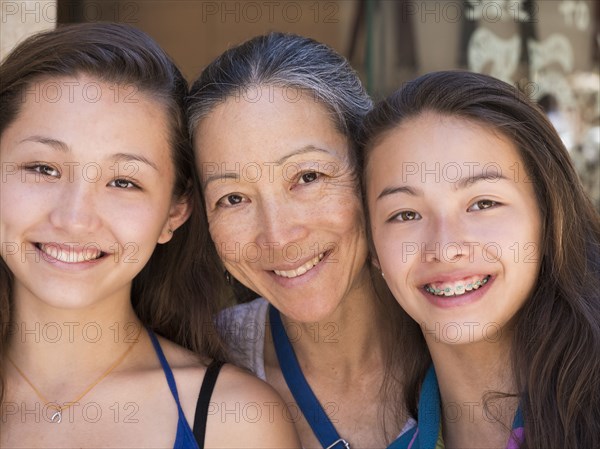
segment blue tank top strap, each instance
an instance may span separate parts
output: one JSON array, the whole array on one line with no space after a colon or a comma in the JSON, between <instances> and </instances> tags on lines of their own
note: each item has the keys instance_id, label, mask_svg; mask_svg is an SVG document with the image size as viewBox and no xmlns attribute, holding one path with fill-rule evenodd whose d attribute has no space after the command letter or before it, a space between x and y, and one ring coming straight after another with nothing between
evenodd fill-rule
<instances>
[{"instance_id":1,"label":"blue tank top strap","mask_svg":"<svg viewBox=\"0 0 600 449\"><path fill-rule=\"evenodd\" d=\"M182 410L173 373L170 367L158 340L156 336L152 330L147 329L149 335L156 353L164 372L168 385L177 405L178 413L178 419L175 443L173 449L201 449L198 444L188 423Z\"/></svg>"},{"instance_id":2,"label":"blue tank top strap","mask_svg":"<svg viewBox=\"0 0 600 449\"><path fill-rule=\"evenodd\" d=\"M441 401L438 382L434 367L431 365L427 372L421 388L418 407L418 417L417 426L411 429L389 445L387 449L435 449L439 447L443 447L443 441L441 431ZM524 422L521 407L519 406L514 419L511 434L506 449L518 449L524 440Z\"/></svg>"},{"instance_id":3,"label":"blue tank top strap","mask_svg":"<svg viewBox=\"0 0 600 449\"><path fill-rule=\"evenodd\" d=\"M277 357L286 383L310 427L324 449L350 449L350 445L340 436L319 402L303 374L290 341L286 333L279 311L273 306L269 304L269 315L272 337Z\"/></svg>"}]
</instances>

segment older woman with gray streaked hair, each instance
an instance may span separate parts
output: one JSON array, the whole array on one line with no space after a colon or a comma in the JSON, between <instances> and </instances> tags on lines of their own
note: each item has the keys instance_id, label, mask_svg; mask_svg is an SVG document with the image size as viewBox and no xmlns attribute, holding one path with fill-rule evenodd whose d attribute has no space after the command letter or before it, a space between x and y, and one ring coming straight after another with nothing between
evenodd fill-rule
<instances>
[{"instance_id":1,"label":"older woman with gray streaked hair","mask_svg":"<svg viewBox=\"0 0 600 449\"><path fill-rule=\"evenodd\" d=\"M415 423L406 413L403 383L403 346L406 316L384 286L380 275L371 265L357 170L360 156L356 139L363 117L373 105L350 64L332 49L311 39L289 34L273 33L255 38L222 54L204 70L192 87L188 100L188 114L211 237L222 261L226 277L240 283L260 297L227 310L220 317L222 333L229 342L232 358L275 387L288 403L304 448L384 447Z\"/></svg>"}]
</instances>

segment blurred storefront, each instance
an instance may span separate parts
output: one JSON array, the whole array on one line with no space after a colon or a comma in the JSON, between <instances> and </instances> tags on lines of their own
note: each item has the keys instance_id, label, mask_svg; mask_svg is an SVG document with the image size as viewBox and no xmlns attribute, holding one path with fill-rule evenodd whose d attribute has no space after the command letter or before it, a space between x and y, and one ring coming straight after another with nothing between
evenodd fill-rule
<instances>
[{"instance_id":1,"label":"blurred storefront","mask_svg":"<svg viewBox=\"0 0 600 449\"><path fill-rule=\"evenodd\" d=\"M572 157L584 184L596 206L600 209L600 2L579 0L445 0L435 1L395 0L368 0L361 3L358 13L365 21L357 21L358 27L366 37L360 65L371 93L376 97L383 96L414 76L436 70L460 68L489 74L517 86L542 106L556 127ZM352 48L352 61L360 60L361 53L355 44Z\"/></svg>"}]
</instances>

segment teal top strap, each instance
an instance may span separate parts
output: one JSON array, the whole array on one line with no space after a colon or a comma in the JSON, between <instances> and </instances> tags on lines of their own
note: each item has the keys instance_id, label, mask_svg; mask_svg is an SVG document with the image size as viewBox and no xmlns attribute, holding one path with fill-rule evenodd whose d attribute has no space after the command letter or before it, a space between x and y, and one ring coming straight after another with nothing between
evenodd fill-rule
<instances>
[{"instance_id":1,"label":"teal top strap","mask_svg":"<svg viewBox=\"0 0 600 449\"><path fill-rule=\"evenodd\" d=\"M440 413L441 407L441 403L437 379L434 367L431 365L427 372L420 392L418 412L417 426L411 429L396 440L387 449L434 449L437 443L440 427L441 418Z\"/></svg>"},{"instance_id":2,"label":"teal top strap","mask_svg":"<svg viewBox=\"0 0 600 449\"><path fill-rule=\"evenodd\" d=\"M443 441L441 435L441 401L438 382L433 364L427 372L420 392L418 410L418 421L417 425L401 436L390 445L387 449L435 449L439 441ZM520 405L516 413L513 423L511 435L507 445L507 449L518 449L524 440L524 420Z\"/></svg>"}]
</instances>

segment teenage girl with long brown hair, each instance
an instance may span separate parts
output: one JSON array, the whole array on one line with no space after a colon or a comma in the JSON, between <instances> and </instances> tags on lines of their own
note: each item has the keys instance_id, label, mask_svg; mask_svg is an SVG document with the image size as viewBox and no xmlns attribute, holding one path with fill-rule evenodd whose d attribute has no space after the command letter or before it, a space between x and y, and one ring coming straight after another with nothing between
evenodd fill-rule
<instances>
[{"instance_id":1,"label":"teenage girl with long brown hair","mask_svg":"<svg viewBox=\"0 0 600 449\"><path fill-rule=\"evenodd\" d=\"M364 151L363 182L376 260L394 296L414 321L411 343L406 345L407 401L410 412L418 421L417 426L393 443L392 448L524 448L600 448L600 219L585 193L560 138L542 112L512 86L488 76L465 72L440 72L421 76L382 102L366 117L362 139Z\"/></svg>"},{"instance_id":2,"label":"teenage girl with long brown hair","mask_svg":"<svg viewBox=\"0 0 600 449\"><path fill-rule=\"evenodd\" d=\"M298 447L292 424L285 421L284 404L270 387L235 368L218 362L222 354L212 323L216 295L214 285L220 277L209 249L200 245L206 231L193 168L193 154L186 127L184 100L188 85L170 59L148 36L130 27L113 24L88 24L60 28L26 39L0 66L0 159L3 177L0 192L0 326L1 399L0 447L232 447Z\"/></svg>"}]
</instances>

